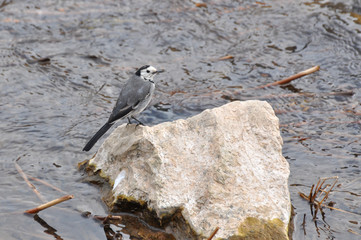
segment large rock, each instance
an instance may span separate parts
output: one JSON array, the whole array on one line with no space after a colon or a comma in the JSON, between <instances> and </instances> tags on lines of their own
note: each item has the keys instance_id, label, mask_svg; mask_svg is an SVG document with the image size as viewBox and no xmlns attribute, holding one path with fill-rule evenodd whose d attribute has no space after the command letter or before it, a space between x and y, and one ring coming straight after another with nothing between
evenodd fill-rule
<instances>
[{"instance_id":1,"label":"large rock","mask_svg":"<svg viewBox=\"0 0 361 240\"><path fill-rule=\"evenodd\" d=\"M169 219L172 214L179 213L184 219L183 224L188 224L200 240L203 236L209 236L216 227L220 228L215 238L226 238L256 234L265 237L273 233L259 233L260 229L269 229L277 235L277 239L286 239L291 207L288 186L289 166L282 154L282 139L279 132L279 121L270 105L263 101L236 101L214 109L206 110L200 114L185 120L164 123L150 127L130 125L121 125L107 138L94 158L89 161L89 165L110 183L113 187L114 202L121 200L137 201L152 210L161 219ZM173 226L178 224L172 223L173 230L183 228ZM177 232L176 236L180 237L182 233Z\"/></svg>"}]
</instances>

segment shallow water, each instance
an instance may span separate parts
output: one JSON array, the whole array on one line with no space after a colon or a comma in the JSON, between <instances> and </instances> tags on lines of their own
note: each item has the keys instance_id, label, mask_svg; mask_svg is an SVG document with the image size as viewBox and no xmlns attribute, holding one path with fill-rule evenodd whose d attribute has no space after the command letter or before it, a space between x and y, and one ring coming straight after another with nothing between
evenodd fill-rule
<instances>
[{"instance_id":1,"label":"shallow water","mask_svg":"<svg viewBox=\"0 0 361 240\"><path fill-rule=\"evenodd\" d=\"M197 7L192 1L120 1L4 1L0 6L0 100L0 168L2 173L0 177L0 235L5 239L53 239L57 236L63 239L106 239L102 224L79 214L85 211L99 215L108 214L96 187L83 182L82 173L77 171L77 163L91 157L100 144L99 142L90 153L82 153L81 149L89 138L106 120L116 99L120 87L138 66L149 64L167 71L156 79L156 95L152 104L139 119L150 125L195 115L205 109L220 106L232 100L262 99L271 103L280 119L280 128L284 141L284 155L290 163L291 175L289 180L292 203L295 208L293 239L360 239L361 230L361 180L360 175L361 137L361 4L359 0L327 1L276 1L206 1L206 7ZM28 175L42 179L70 194L76 198L38 214L46 223L20 213L24 210L35 207L40 201L17 172L14 161L20 157L18 163ZM338 185L329 197L336 207L355 214L326 210L313 221L308 203L297 195L299 191L308 193L311 185L316 183L319 177L339 176ZM321 71L281 86L259 89L254 88L283 78L319 64ZM63 194L33 181L46 200L51 200ZM127 225L117 229L125 240L130 238L126 233ZM49 227L55 228L55 235L49 233ZM219 60L228 55L233 58Z\"/></svg>"}]
</instances>

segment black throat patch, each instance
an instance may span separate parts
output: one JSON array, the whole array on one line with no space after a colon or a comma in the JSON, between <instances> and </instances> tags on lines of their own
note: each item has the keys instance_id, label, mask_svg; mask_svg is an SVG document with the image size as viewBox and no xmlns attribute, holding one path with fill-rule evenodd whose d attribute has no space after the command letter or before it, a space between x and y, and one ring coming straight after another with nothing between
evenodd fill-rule
<instances>
[{"instance_id":1,"label":"black throat patch","mask_svg":"<svg viewBox=\"0 0 361 240\"><path fill-rule=\"evenodd\" d=\"M148 68L150 65L145 65L143 66L136 71L135 75L140 76L141 74L141 70Z\"/></svg>"}]
</instances>

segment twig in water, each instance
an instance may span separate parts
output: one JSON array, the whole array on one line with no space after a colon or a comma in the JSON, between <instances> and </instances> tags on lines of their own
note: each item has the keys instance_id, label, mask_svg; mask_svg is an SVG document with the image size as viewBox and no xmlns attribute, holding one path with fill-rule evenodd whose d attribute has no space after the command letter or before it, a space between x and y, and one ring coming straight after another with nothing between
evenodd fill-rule
<instances>
[{"instance_id":1,"label":"twig in water","mask_svg":"<svg viewBox=\"0 0 361 240\"><path fill-rule=\"evenodd\" d=\"M103 89L106 84L105 82L96 92L95 94L97 94Z\"/></svg>"},{"instance_id":2,"label":"twig in water","mask_svg":"<svg viewBox=\"0 0 361 240\"><path fill-rule=\"evenodd\" d=\"M321 194L325 192L325 196L324 197L319 203L319 205L321 205L323 201L327 199L330 192L334 187L337 182L338 178L339 177L336 177L334 182L333 184L328 191L324 191L323 189ZM326 186L325 188L327 188Z\"/></svg>"},{"instance_id":3,"label":"twig in water","mask_svg":"<svg viewBox=\"0 0 361 240\"><path fill-rule=\"evenodd\" d=\"M230 55L225 55L227 56L220 57L218 60L220 61L234 59L234 57Z\"/></svg>"},{"instance_id":4,"label":"twig in water","mask_svg":"<svg viewBox=\"0 0 361 240\"><path fill-rule=\"evenodd\" d=\"M311 68L304 71L298 73L289 77L276 82L271 83L264 85L256 87L256 89L260 88L264 88L277 85L285 84L291 82L291 81L302 77L306 75L308 75L315 72L319 70L320 68L319 66L315 66Z\"/></svg>"},{"instance_id":5,"label":"twig in water","mask_svg":"<svg viewBox=\"0 0 361 240\"><path fill-rule=\"evenodd\" d=\"M302 193L299 193L300 197L301 197L308 201L315 206L315 211L313 215L314 220L315 219L319 210L320 210L322 214L322 207L325 207L326 205L322 203L328 198L329 194L332 190L336 184L338 180L338 176L333 176L335 177L320 178L316 186L312 185L310 192L308 196ZM324 183L325 185L326 180L330 180L328 179L334 179L334 181L332 185L331 186L328 184L323 188ZM324 194L323 198L320 197ZM316 200L318 199L322 199L320 200ZM327 190L325 189L330 188Z\"/></svg>"},{"instance_id":6,"label":"twig in water","mask_svg":"<svg viewBox=\"0 0 361 240\"><path fill-rule=\"evenodd\" d=\"M219 229L219 227L215 227L217 228L215 229L207 240L210 240L215 236Z\"/></svg>"},{"instance_id":7,"label":"twig in water","mask_svg":"<svg viewBox=\"0 0 361 240\"><path fill-rule=\"evenodd\" d=\"M351 215L361 216L360 214L348 211L333 207L323 204L322 203L322 207L324 207L334 210L339 211L344 213L353 214Z\"/></svg>"},{"instance_id":8,"label":"twig in water","mask_svg":"<svg viewBox=\"0 0 361 240\"><path fill-rule=\"evenodd\" d=\"M306 221L306 214L304 214L303 219L303 223L301 224L303 228L304 232L304 235L306 235L306 229L305 228L306 224L305 219Z\"/></svg>"},{"instance_id":9,"label":"twig in water","mask_svg":"<svg viewBox=\"0 0 361 240\"><path fill-rule=\"evenodd\" d=\"M206 3L197 3L195 4L197 8L198 6L200 8L201 7L205 7L206 9L207 5Z\"/></svg>"},{"instance_id":10,"label":"twig in water","mask_svg":"<svg viewBox=\"0 0 361 240\"><path fill-rule=\"evenodd\" d=\"M348 229L348 232L352 233L356 235L361 236L361 234L351 229Z\"/></svg>"},{"instance_id":11,"label":"twig in water","mask_svg":"<svg viewBox=\"0 0 361 240\"><path fill-rule=\"evenodd\" d=\"M55 190L64 194L68 194L66 192L51 184L46 182L47 181L41 180L41 179L30 176L27 176L31 179L35 181L37 181L43 184L44 185L54 189Z\"/></svg>"},{"instance_id":12,"label":"twig in water","mask_svg":"<svg viewBox=\"0 0 361 240\"><path fill-rule=\"evenodd\" d=\"M25 211L25 213L33 214L38 213L38 212L55 205L62 202L66 201L73 198L73 195L67 195L59 198L46 203L38 206L38 207L28 210Z\"/></svg>"},{"instance_id":13,"label":"twig in water","mask_svg":"<svg viewBox=\"0 0 361 240\"><path fill-rule=\"evenodd\" d=\"M94 215L93 217L94 219L102 221L107 220L122 220L122 217L120 216L115 216L111 215L105 216Z\"/></svg>"},{"instance_id":14,"label":"twig in water","mask_svg":"<svg viewBox=\"0 0 361 240\"><path fill-rule=\"evenodd\" d=\"M121 221L122 219L122 217L121 216L117 216L109 215L104 217L104 216L95 215L94 214L93 219L95 219L102 222L102 224L110 223L108 222L110 221Z\"/></svg>"},{"instance_id":15,"label":"twig in water","mask_svg":"<svg viewBox=\"0 0 361 240\"><path fill-rule=\"evenodd\" d=\"M42 202L45 202L45 199L44 198L32 183L31 184L27 176L21 168L17 163L17 161L21 158L19 157L15 162L15 167L19 173L23 178L27 184L34 192L37 196Z\"/></svg>"}]
</instances>

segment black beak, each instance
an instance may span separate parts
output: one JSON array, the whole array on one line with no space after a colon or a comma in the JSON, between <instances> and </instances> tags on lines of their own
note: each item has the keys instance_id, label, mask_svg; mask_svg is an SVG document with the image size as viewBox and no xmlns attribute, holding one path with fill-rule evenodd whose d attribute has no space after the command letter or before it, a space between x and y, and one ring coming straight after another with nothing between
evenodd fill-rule
<instances>
[{"instance_id":1,"label":"black beak","mask_svg":"<svg viewBox=\"0 0 361 240\"><path fill-rule=\"evenodd\" d=\"M155 74L162 73L166 71L164 70L159 70L154 73Z\"/></svg>"}]
</instances>

